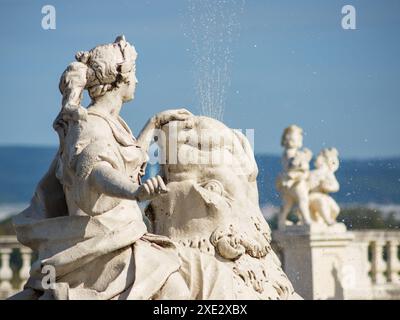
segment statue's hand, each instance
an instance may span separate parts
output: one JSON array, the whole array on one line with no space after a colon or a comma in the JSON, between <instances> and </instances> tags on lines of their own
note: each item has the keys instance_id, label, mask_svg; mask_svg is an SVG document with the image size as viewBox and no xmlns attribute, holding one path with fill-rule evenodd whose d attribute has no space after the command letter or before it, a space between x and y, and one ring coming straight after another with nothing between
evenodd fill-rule
<instances>
[{"instance_id":1,"label":"statue's hand","mask_svg":"<svg viewBox=\"0 0 400 320\"><path fill-rule=\"evenodd\" d=\"M147 200L150 200L156 196L163 193L167 193L169 191L168 190L162 178L158 175L157 176L149 179L144 182L139 188L136 193L136 198L139 202Z\"/></svg>"},{"instance_id":2,"label":"statue's hand","mask_svg":"<svg viewBox=\"0 0 400 320\"><path fill-rule=\"evenodd\" d=\"M187 110L183 108L181 109L173 109L164 111L157 114L156 113L155 120L155 124L156 128L159 128L168 123L171 121L183 121L187 119L192 116L193 116L193 114Z\"/></svg>"}]
</instances>

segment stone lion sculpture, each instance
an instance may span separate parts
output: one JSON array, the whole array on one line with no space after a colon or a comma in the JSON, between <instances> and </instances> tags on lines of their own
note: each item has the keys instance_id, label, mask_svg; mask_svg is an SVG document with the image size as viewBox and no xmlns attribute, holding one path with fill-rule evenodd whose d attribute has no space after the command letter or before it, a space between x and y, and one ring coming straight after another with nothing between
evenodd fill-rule
<instances>
[{"instance_id":1,"label":"stone lion sculpture","mask_svg":"<svg viewBox=\"0 0 400 320\"><path fill-rule=\"evenodd\" d=\"M245 284L247 288L251 288L258 299L288 299L297 297L290 282L283 271L279 261L271 247L271 231L260 210L258 202L258 193L256 181L258 170L250 144L243 134L229 128L219 121L204 116L193 116L181 122L171 122L162 127L161 135L169 139L158 139L161 152L166 156L160 172L167 182L168 193L160 195L152 200L147 209L147 214L152 224L154 233L167 236L184 247L193 248L217 259L229 267ZM179 158L174 158L165 150L170 150L173 144L177 151L171 153Z\"/></svg>"}]
</instances>

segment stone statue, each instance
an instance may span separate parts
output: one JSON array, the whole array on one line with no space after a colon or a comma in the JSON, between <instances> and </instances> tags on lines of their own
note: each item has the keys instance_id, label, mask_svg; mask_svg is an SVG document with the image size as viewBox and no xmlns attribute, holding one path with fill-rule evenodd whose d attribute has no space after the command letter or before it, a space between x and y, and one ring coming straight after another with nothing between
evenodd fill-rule
<instances>
[{"instance_id":1,"label":"stone statue","mask_svg":"<svg viewBox=\"0 0 400 320\"><path fill-rule=\"evenodd\" d=\"M339 184L335 176L335 172L338 170L339 166L338 152L335 148L323 149L314 161L315 169L310 172L309 182L310 190L309 200L310 202L310 209L312 220L317 222L324 223L328 225L332 225L336 223L336 219L340 212L340 208L334 199L328 194L339 191Z\"/></svg>"},{"instance_id":2,"label":"stone statue","mask_svg":"<svg viewBox=\"0 0 400 320\"><path fill-rule=\"evenodd\" d=\"M291 221L287 220L289 214L295 206L297 208L296 213L299 219L299 224L312 225L310 224L331 225L336 224L336 219L340 211L339 207L335 201L329 194L339 190L339 184L335 176L335 173L339 166L338 152L334 148L322 150L315 160L315 169L310 171L310 167L309 163L312 159L312 155L311 151L305 148L301 149L303 140L302 129L294 124L285 129L282 138L282 145L285 149L282 159L283 173L277 178L277 188L282 196L283 205L279 216L278 225L280 229L284 229L286 225L292 225Z\"/></svg>"},{"instance_id":3,"label":"stone statue","mask_svg":"<svg viewBox=\"0 0 400 320\"><path fill-rule=\"evenodd\" d=\"M169 110L157 114L148 121L138 137L134 138L129 127L119 115L122 105L133 98L137 81L135 74L136 50L120 35L114 43L98 46L88 52L78 52L75 61L67 67L60 80L62 107L53 125L59 136L59 148L49 169L38 185L29 207L13 219L18 241L37 252L37 260L33 263L28 281L21 292L11 298L16 299L231 299L288 298L295 294L270 247L270 232L257 207L256 166L253 157L242 158L234 157L240 168L249 167L251 174L238 178L230 168L220 171L205 166L201 171L195 167L166 165L163 174L142 182L148 157L147 153L151 140L158 129L166 130L172 123L186 126L197 119L186 109ZM180 211L190 233L180 238L163 231L171 228L166 219L163 226L155 222L154 231L161 234L148 233L138 202L150 200L157 218L159 211L168 214L172 209ZM243 149L242 154L250 155L246 139L238 134L234 142ZM251 272L252 268L239 266L237 271L230 261L241 261L245 264L256 263L257 275ZM92 100L87 108L81 106L83 90L87 90ZM205 231L196 230L192 212L206 218L199 224ZM220 259L210 254L214 247L221 255ZM217 130L224 125L210 120ZM203 237L210 229L212 233L208 240ZM261 290L256 282L261 280L270 284L260 284ZM266 288L270 290L262 295L258 294ZM209 212L216 212L209 218L205 216ZM191 240L195 245L185 245ZM241 210L250 204L246 212Z\"/></svg>"},{"instance_id":4,"label":"stone statue","mask_svg":"<svg viewBox=\"0 0 400 320\"><path fill-rule=\"evenodd\" d=\"M283 271L279 260L271 248L271 231L259 208L256 178L258 171L252 149L247 139L242 133L229 128L219 121L206 117L190 117L182 122L170 122L161 128L166 136L171 136L170 131L176 132L176 147L178 158L173 160L165 151L166 161L161 167L160 174L165 177L169 192L153 198L147 212L155 233L167 236L185 247L192 248L216 258L224 263L245 282L246 286L252 290L258 299L287 299L297 297L290 282ZM159 139L161 150L168 150L170 146L164 143L165 139Z\"/></svg>"},{"instance_id":5,"label":"stone statue","mask_svg":"<svg viewBox=\"0 0 400 320\"><path fill-rule=\"evenodd\" d=\"M277 178L277 190L281 193L283 204L278 223L279 228L284 228L290 221L286 220L294 206L297 206L297 210L300 221L306 224L311 224L311 216L309 208L309 187L308 183L309 173L309 163L312 157L312 153L308 148L301 149L303 145L303 130L299 127L295 125L291 125L285 129L281 140L281 144L284 148L284 152L282 158L283 173Z\"/></svg>"}]
</instances>

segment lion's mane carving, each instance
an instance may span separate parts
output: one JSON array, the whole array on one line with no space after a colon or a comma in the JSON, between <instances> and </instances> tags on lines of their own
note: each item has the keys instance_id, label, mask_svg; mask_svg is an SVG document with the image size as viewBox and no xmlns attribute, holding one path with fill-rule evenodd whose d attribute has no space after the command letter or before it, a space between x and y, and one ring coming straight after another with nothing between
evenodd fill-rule
<instances>
[{"instance_id":1,"label":"lion's mane carving","mask_svg":"<svg viewBox=\"0 0 400 320\"><path fill-rule=\"evenodd\" d=\"M256 181L258 170L250 144L243 134L227 127L219 121L205 117L193 117L183 122L174 122L163 127L164 137L159 137L160 150L164 155L166 164L161 165L161 172L168 183L169 192L153 200L147 209L147 215L152 224L154 233L167 236L184 246L195 248L231 265L233 271L244 281L247 286L252 287L261 299L286 299L294 294L291 284L282 270L278 259L271 247L271 231L260 210L258 202L258 191ZM172 159L168 154L172 144L176 144L178 159Z\"/></svg>"}]
</instances>

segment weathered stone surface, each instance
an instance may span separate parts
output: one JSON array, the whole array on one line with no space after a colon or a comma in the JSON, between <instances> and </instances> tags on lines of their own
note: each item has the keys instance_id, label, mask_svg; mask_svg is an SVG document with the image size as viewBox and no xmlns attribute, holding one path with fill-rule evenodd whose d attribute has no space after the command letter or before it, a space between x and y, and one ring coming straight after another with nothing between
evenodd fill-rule
<instances>
[{"instance_id":1,"label":"weathered stone surface","mask_svg":"<svg viewBox=\"0 0 400 320\"><path fill-rule=\"evenodd\" d=\"M30 206L13 219L18 240L39 254L32 267L29 278L24 288L14 299L261 299L283 299L297 297L270 246L270 230L259 209L256 181L257 170L252 151L246 139L219 122L208 118L196 117L185 109L167 110L156 115L149 120L136 139L128 126L119 114L124 103L133 99L136 85L135 66L136 50L121 35L113 43L97 47L87 52L79 52L76 56L77 61L70 64L61 77L62 108L54 123L60 142L58 151L48 171L38 185ZM189 146L190 151L202 153L200 144L191 145L180 141L199 137L198 129L203 127L210 133L229 140L217 145L215 151L231 156L232 164L202 165L173 164L170 157L168 165L163 166L162 176L157 176L142 182L148 157L147 152L152 138L156 132L164 132L174 124L180 125L178 146ZM152 200L154 232L160 234L149 233L137 203ZM81 106L82 92L87 89L93 102L86 108ZM168 213L173 220L159 218Z\"/></svg>"}]
</instances>

